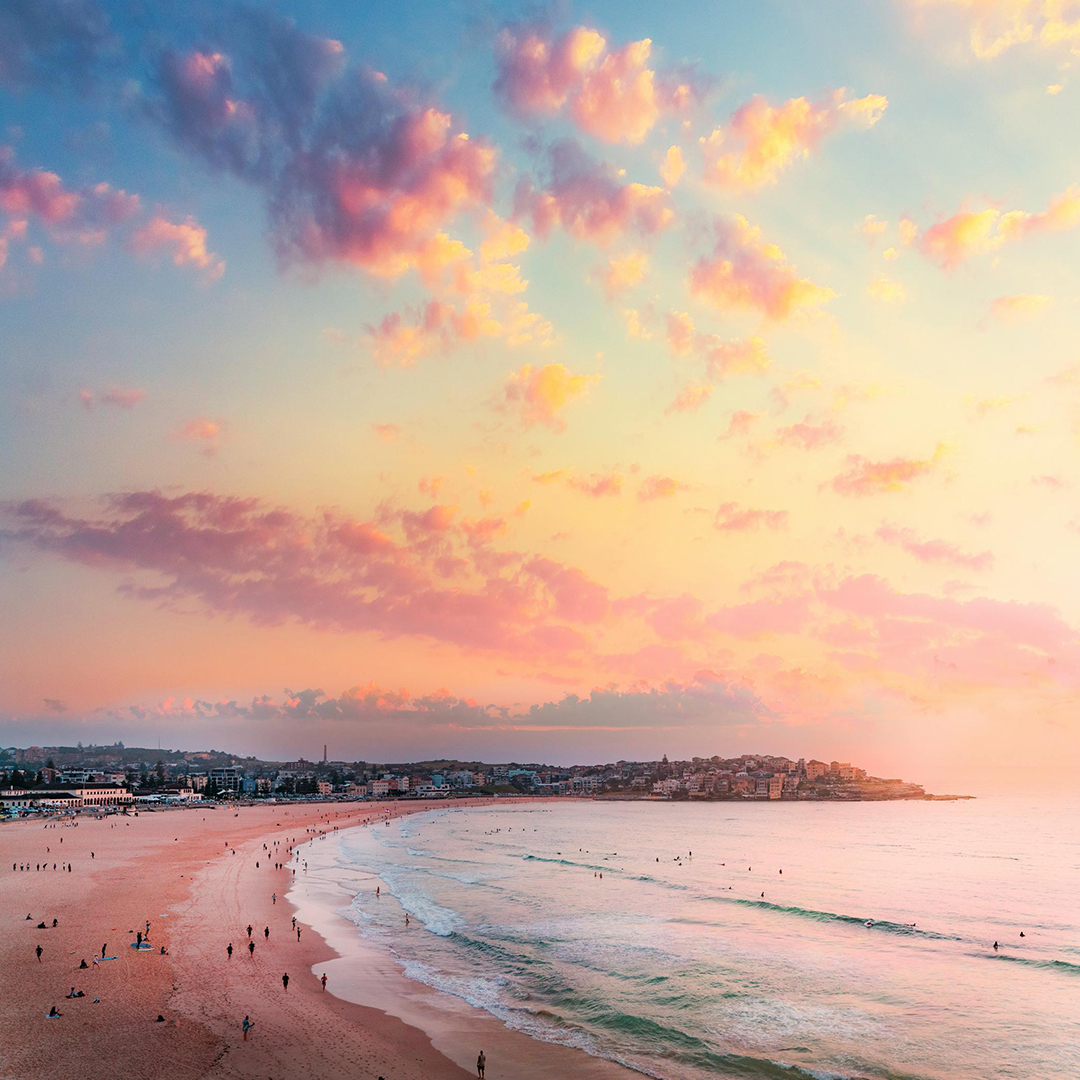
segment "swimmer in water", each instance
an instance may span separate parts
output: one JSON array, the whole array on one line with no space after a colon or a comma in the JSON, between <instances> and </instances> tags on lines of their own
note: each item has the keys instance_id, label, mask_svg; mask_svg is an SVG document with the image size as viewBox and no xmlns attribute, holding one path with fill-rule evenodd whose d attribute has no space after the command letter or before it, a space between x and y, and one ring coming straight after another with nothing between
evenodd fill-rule
<instances>
[{"instance_id":1,"label":"swimmer in water","mask_svg":"<svg viewBox=\"0 0 1080 1080\"><path fill-rule=\"evenodd\" d=\"M995 951L999 950L999 944L996 940L993 944L993 948Z\"/></svg>"}]
</instances>

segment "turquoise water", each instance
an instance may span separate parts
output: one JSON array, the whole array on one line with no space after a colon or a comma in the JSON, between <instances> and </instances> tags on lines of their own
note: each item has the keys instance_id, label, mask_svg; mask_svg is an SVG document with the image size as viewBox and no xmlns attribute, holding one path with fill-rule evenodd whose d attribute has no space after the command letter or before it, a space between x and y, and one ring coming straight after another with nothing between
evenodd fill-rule
<instances>
[{"instance_id":1,"label":"turquoise water","mask_svg":"<svg viewBox=\"0 0 1080 1080\"><path fill-rule=\"evenodd\" d=\"M513 807L435 812L341 835L341 860L373 869L385 884L381 898L365 889L348 911L362 934L392 948L406 975L464 999L533 1037L569 1044L666 1080L712 1077L823 1077L1074 1080L1080 1065L1080 801L1064 798L994 797L955 803L767 804L535 803Z\"/></svg>"}]
</instances>

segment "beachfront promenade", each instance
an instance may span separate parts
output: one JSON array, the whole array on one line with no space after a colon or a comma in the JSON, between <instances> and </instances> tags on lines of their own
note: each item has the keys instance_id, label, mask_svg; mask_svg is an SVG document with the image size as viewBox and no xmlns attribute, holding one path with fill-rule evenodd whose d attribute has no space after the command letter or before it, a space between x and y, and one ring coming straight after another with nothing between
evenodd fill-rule
<instances>
[{"instance_id":1,"label":"beachfront promenade","mask_svg":"<svg viewBox=\"0 0 1080 1080\"><path fill-rule=\"evenodd\" d=\"M0 1076L20 1080L114 1080L118 1076L172 1080L201 1077L330 1080L385 1076L389 1080L458 1080L468 1074L433 1049L425 1035L393 1017L325 994L311 966L334 956L314 930L303 927L299 941L290 921L294 912L286 897L291 878L287 848L326 831L384 817L378 804L294 804L176 811L100 818L79 816L77 825L29 819L0 828L4 863L0 867L0 995ZM149 920L149 951L130 947ZM437 802L391 809L395 815L438 808ZM246 1014L256 1022L246 1043L240 1026ZM247 924L253 925L254 954L248 952ZM285 972L291 975L287 994L281 983ZM72 986L86 996L68 1000ZM54 1005L62 1015L46 1018Z\"/></svg>"}]
</instances>

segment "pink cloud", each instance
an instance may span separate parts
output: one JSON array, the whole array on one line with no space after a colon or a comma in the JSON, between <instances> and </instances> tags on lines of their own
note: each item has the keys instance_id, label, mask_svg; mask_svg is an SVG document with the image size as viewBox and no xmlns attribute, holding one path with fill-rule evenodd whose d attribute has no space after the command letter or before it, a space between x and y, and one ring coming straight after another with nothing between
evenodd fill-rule
<instances>
[{"instance_id":1,"label":"pink cloud","mask_svg":"<svg viewBox=\"0 0 1080 1080\"><path fill-rule=\"evenodd\" d=\"M79 390L78 394L80 402L87 411L92 411L96 405L108 405L130 410L145 398L146 394L145 390L138 388L128 388L113 386L97 393L85 388Z\"/></svg>"},{"instance_id":2,"label":"pink cloud","mask_svg":"<svg viewBox=\"0 0 1080 1080\"><path fill-rule=\"evenodd\" d=\"M751 426L761 415L744 410L739 410L730 415L726 431L719 437L723 440L748 435Z\"/></svg>"},{"instance_id":3,"label":"pink cloud","mask_svg":"<svg viewBox=\"0 0 1080 1080\"><path fill-rule=\"evenodd\" d=\"M203 416L199 416L190 420L175 433L178 440L201 443L203 453L210 457L217 453L226 432L226 425L224 421Z\"/></svg>"},{"instance_id":4,"label":"pink cloud","mask_svg":"<svg viewBox=\"0 0 1080 1080\"><path fill-rule=\"evenodd\" d=\"M680 111L700 94L697 86L678 73L659 74L649 66L652 42L646 38L610 51L607 40L595 29L581 25L554 39L544 26L515 25L502 29L496 40L498 74L493 90L517 117L553 116L568 106L573 120L581 130L607 143L641 144L663 113Z\"/></svg>"},{"instance_id":5,"label":"pink cloud","mask_svg":"<svg viewBox=\"0 0 1080 1080\"><path fill-rule=\"evenodd\" d=\"M561 484L594 498L601 498L607 496L618 496L622 492L623 477L620 473L593 474L588 477L579 477L566 470L554 470L532 475L532 481L542 484Z\"/></svg>"},{"instance_id":6,"label":"pink cloud","mask_svg":"<svg viewBox=\"0 0 1080 1080\"><path fill-rule=\"evenodd\" d=\"M639 487L637 495L638 501L645 502L669 498L675 495L686 486L672 477L660 475L653 475L646 478Z\"/></svg>"},{"instance_id":7,"label":"pink cloud","mask_svg":"<svg viewBox=\"0 0 1080 1080\"><path fill-rule=\"evenodd\" d=\"M159 215L132 233L129 243L132 250L140 255L168 254L176 266L191 266L204 271L208 280L215 280L224 273L225 261L207 249L207 231L191 217L180 223L174 223Z\"/></svg>"},{"instance_id":8,"label":"pink cloud","mask_svg":"<svg viewBox=\"0 0 1080 1080\"><path fill-rule=\"evenodd\" d=\"M703 350L709 375L714 378L721 379L727 376L760 373L768 369L771 364L764 340L759 337L752 337L745 339L722 340L715 335L703 335L699 342L699 347Z\"/></svg>"},{"instance_id":9,"label":"pink cloud","mask_svg":"<svg viewBox=\"0 0 1080 1080\"><path fill-rule=\"evenodd\" d=\"M954 544L940 539L923 540L912 530L883 524L875 533L877 538L889 544L897 546L921 562L931 565L953 565L979 571L990 569L994 561L994 556L989 550L976 554L965 553Z\"/></svg>"},{"instance_id":10,"label":"pink cloud","mask_svg":"<svg viewBox=\"0 0 1080 1080\"><path fill-rule=\"evenodd\" d=\"M840 494L859 497L906 490L913 481L929 475L937 469L944 454L944 447L939 446L932 457L926 459L896 458L883 461L871 461L859 455L850 455L846 460L847 470L832 480L832 488Z\"/></svg>"},{"instance_id":11,"label":"pink cloud","mask_svg":"<svg viewBox=\"0 0 1080 1080\"><path fill-rule=\"evenodd\" d=\"M763 241L760 231L739 214L730 222L717 221L714 230L716 240L711 256L700 259L690 270L690 289L692 294L722 310L743 309L758 311L772 319L782 321L799 309L817 306L833 298L834 292L799 276L778 247Z\"/></svg>"},{"instance_id":12,"label":"pink cloud","mask_svg":"<svg viewBox=\"0 0 1080 1080\"><path fill-rule=\"evenodd\" d=\"M751 190L777 182L779 175L798 159L808 157L824 138L843 123L869 128L878 121L889 103L883 95L871 95L851 101L841 89L819 104L810 102L804 97L794 98L774 107L758 95L735 112L726 127L719 127L700 141L705 161L704 175L707 182L740 190ZM727 149L734 142L735 149Z\"/></svg>"},{"instance_id":13,"label":"pink cloud","mask_svg":"<svg viewBox=\"0 0 1080 1080\"><path fill-rule=\"evenodd\" d=\"M725 502L718 507L714 520L714 527L721 532L743 532L763 527L772 530L777 530L786 527L789 513L785 510L772 511L742 507L733 502Z\"/></svg>"},{"instance_id":14,"label":"pink cloud","mask_svg":"<svg viewBox=\"0 0 1080 1080\"><path fill-rule=\"evenodd\" d=\"M392 88L382 74L347 69L342 43L304 33L292 22L267 11L251 10L242 15L250 39L263 43L259 49L208 48L182 54L167 52L161 55L154 83L142 101L145 110L184 150L249 182L265 194L274 246L282 262L342 263L385 278L428 265L443 247L437 236L462 214L487 208L497 155L491 144L462 132L447 112L409 92ZM272 43L273 63L265 62L266 43Z\"/></svg>"},{"instance_id":15,"label":"pink cloud","mask_svg":"<svg viewBox=\"0 0 1080 1080\"><path fill-rule=\"evenodd\" d=\"M384 442L391 442L398 437L401 432L400 426L388 422L386 423L378 423L372 424L372 428L376 435Z\"/></svg>"},{"instance_id":16,"label":"pink cloud","mask_svg":"<svg viewBox=\"0 0 1080 1080\"><path fill-rule=\"evenodd\" d=\"M613 166L593 161L574 140L562 140L550 149L551 179L546 189L536 191L527 181L519 184L516 199L517 212L531 215L534 233L546 238L557 225L577 238L590 241L604 247L628 233L649 236L666 228L675 220L668 193L664 188L623 181Z\"/></svg>"},{"instance_id":17,"label":"pink cloud","mask_svg":"<svg viewBox=\"0 0 1080 1080\"><path fill-rule=\"evenodd\" d=\"M665 410L665 414L697 411L702 405L706 403L716 388L710 385L693 385L686 387L680 391L672 402Z\"/></svg>"},{"instance_id":18,"label":"pink cloud","mask_svg":"<svg viewBox=\"0 0 1080 1080\"><path fill-rule=\"evenodd\" d=\"M666 335L669 348L674 356L688 356L692 350L694 337L694 323L692 317L686 312L672 312L667 313L666 320Z\"/></svg>"},{"instance_id":19,"label":"pink cloud","mask_svg":"<svg viewBox=\"0 0 1080 1080\"><path fill-rule=\"evenodd\" d=\"M807 450L814 450L839 442L842 436L842 428L831 419L827 419L817 424L812 423L808 415L803 421L777 429L776 438L781 445Z\"/></svg>"},{"instance_id":20,"label":"pink cloud","mask_svg":"<svg viewBox=\"0 0 1080 1080\"><path fill-rule=\"evenodd\" d=\"M569 567L548 558L539 556L532 559L523 566L524 571L545 584L554 600L555 610L558 617L584 623L594 623L599 621L607 614L610 604L607 590L577 568Z\"/></svg>"},{"instance_id":21,"label":"pink cloud","mask_svg":"<svg viewBox=\"0 0 1080 1080\"><path fill-rule=\"evenodd\" d=\"M565 430L565 422L560 414L573 401L586 394L590 386L598 381L598 376L573 375L561 364L549 364L539 368L526 364L510 376L504 388L505 404L518 412L522 423L526 428L539 424L560 432Z\"/></svg>"}]
</instances>

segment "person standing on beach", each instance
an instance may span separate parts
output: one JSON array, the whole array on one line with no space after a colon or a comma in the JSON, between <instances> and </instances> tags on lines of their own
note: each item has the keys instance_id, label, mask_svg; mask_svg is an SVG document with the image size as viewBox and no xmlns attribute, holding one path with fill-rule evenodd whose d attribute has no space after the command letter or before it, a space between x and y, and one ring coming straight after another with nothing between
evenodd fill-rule
<instances>
[{"instance_id":1,"label":"person standing on beach","mask_svg":"<svg viewBox=\"0 0 1080 1080\"><path fill-rule=\"evenodd\" d=\"M248 1034L253 1025L253 1023L248 1015L246 1014L242 1023L243 1037L244 1041L248 1041Z\"/></svg>"},{"instance_id":2,"label":"person standing on beach","mask_svg":"<svg viewBox=\"0 0 1080 1080\"><path fill-rule=\"evenodd\" d=\"M231 942L230 942L227 948L227 953L230 961L233 953L233 946Z\"/></svg>"},{"instance_id":3,"label":"person standing on beach","mask_svg":"<svg viewBox=\"0 0 1080 1080\"><path fill-rule=\"evenodd\" d=\"M102 945L101 954L101 958L104 959L106 955L107 943Z\"/></svg>"},{"instance_id":4,"label":"person standing on beach","mask_svg":"<svg viewBox=\"0 0 1080 1080\"><path fill-rule=\"evenodd\" d=\"M43 947L39 944L36 948L36 954L38 962L41 963L41 958L43 951Z\"/></svg>"},{"instance_id":5,"label":"person standing on beach","mask_svg":"<svg viewBox=\"0 0 1080 1080\"><path fill-rule=\"evenodd\" d=\"M485 1072L486 1062L486 1056L483 1050L481 1050L477 1060L477 1072L479 1080L483 1080Z\"/></svg>"},{"instance_id":6,"label":"person standing on beach","mask_svg":"<svg viewBox=\"0 0 1080 1080\"><path fill-rule=\"evenodd\" d=\"M270 933L269 928L267 925L264 929L264 937L268 940Z\"/></svg>"},{"instance_id":7,"label":"person standing on beach","mask_svg":"<svg viewBox=\"0 0 1080 1080\"><path fill-rule=\"evenodd\" d=\"M247 928L247 935L250 939L252 935L252 928L251 924L248 924Z\"/></svg>"},{"instance_id":8,"label":"person standing on beach","mask_svg":"<svg viewBox=\"0 0 1080 1080\"><path fill-rule=\"evenodd\" d=\"M255 949L255 945L254 941L250 940L248 946L249 951L249 955L253 956Z\"/></svg>"},{"instance_id":9,"label":"person standing on beach","mask_svg":"<svg viewBox=\"0 0 1080 1080\"><path fill-rule=\"evenodd\" d=\"M324 993L326 990L327 976L324 972L321 978L322 989Z\"/></svg>"},{"instance_id":10,"label":"person standing on beach","mask_svg":"<svg viewBox=\"0 0 1080 1080\"><path fill-rule=\"evenodd\" d=\"M284 991L287 992L289 981L289 975L285 972L282 976L282 980Z\"/></svg>"},{"instance_id":11,"label":"person standing on beach","mask_svg":"<svg viewBox=\"0 0 1080 1080\"><path fill-rule=\"evenodd\" d=\"M300 941L301 933L301 927L297 927L296 930L297 935L297 939L298 943Z\"/></svg>"}]
</instances>

